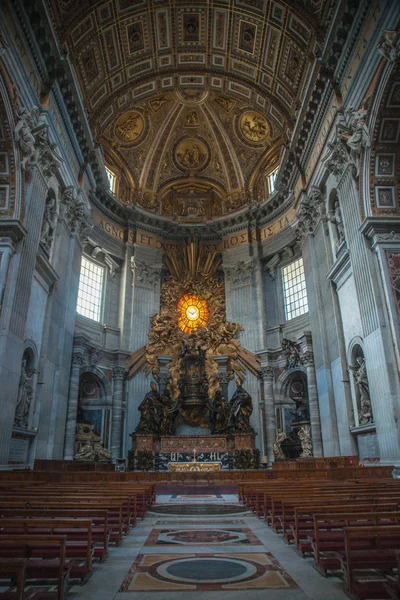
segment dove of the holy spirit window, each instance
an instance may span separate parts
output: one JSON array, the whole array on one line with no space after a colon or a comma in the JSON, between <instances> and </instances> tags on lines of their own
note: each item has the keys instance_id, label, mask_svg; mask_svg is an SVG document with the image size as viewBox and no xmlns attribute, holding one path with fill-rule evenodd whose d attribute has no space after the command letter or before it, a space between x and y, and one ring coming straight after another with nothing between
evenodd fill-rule
<instances>
[{"instance_id":1,"label":"dove of the holy spirit window","mask_svg":"<svg viewBox=\"0 0 400 600\"><path fill-rule=\"evenodd\" d=\"M208 309L206 300L202 299L195 295L184 294L178 302L178 311L179 315L178 322L180 329L186 333L191 333L199 328L206 325L208 318Z\"/></svg>"}]
</instances>

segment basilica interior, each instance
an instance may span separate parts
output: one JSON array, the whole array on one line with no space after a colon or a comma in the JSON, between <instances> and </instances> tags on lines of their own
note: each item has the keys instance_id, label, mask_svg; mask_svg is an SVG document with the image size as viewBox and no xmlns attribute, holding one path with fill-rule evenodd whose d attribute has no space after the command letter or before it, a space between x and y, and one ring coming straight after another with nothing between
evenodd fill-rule
<instances>
[{"instance_id":1,"label":"basilica interior","mask_svg":"<svg viewBox=\"0 0 400 600\"><path fill-rule=\"evenodd\" d=\"M208 596L222 591L277 600L400 598L400 246L400 3L392 0L4 0L0 5L0 502L0 599L121 600L127 592L141 592L165 600L194 591Z\"/></svg>"}]
</instances>

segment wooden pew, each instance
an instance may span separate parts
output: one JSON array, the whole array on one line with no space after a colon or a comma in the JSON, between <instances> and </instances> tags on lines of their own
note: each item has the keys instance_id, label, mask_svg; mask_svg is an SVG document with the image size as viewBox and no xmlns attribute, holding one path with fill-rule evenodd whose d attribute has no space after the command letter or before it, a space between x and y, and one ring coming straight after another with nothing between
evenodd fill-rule
<instances>
[{"instance_id":1,"label":"wooden pew","mask_svg":"<svg viewBox=\"0 0 400 600\"><path fill-rule=\"evenodd\" d=\"M41 535L46 536L61 535L66 537L66 558L72 560L70 571L70 579L79 579L82 584L90 577L93 571L92 564L93 549L92 540L92 521L83 519L47 518L26 519L22 518L14 518L10 519L0 518L0 537L17 538L23 535ZM47 552L46 558L51 559L57 554L57 548L50 548ZM43 553L43 547L38 550L41 556ZM35 558L36 552L32 551L31 556Z\"/></svg>"},{"instance_id":2,"label":"wooden pew","mask_svg":"<svg viewBox=\"0 0 400 600\"><path fill-rule=\"evenodd\" d=\"M339 560L344 578L345 592L354 600L363 600L373 598L387 598L384 586L386 582L386 575L394 572L398 564L398 559L396 555L396 550L400 550L400 526L367 526L365 527L349 527L344 529L345 537L345 551L335 553ZM365 549L359 549L361 544Z\"/></svg>"},{"instance_id":3,"label":"wooden pew","mask_svg":"<svg viewBox=\"0 0 400 600\"><path fill-rule=\"evenodd\" d=\"M0 558L0 585L4 587L7 583L11 587L16 587L15 593L7 590L0 592L0 599L6 600L10 600L13 598L16 600L24 600L28 596L24 594L25 566L26 561L22 557L21 559L13 558L15 559ZM32 600L37 596L37 592L34 596L29 596Z\"/></svg>"},{"instance_id":4,"label":"wooden pew","mask_svg":"<svg viewBox=\"0 0 400 600\"><path fill-rule=\"evenodd\" d=\"M372 501L361 504L349 501L341 503L331 501L324 504L308 504L295 507L295 519L291 528L295 549L302 556L312 551L311 541L308 537L314 533L314 516L317 514L371 512L400 512L400 503L394 503L379 502Z\"/></svg>"},{"instance_id":5,"label":"wooden pew","mask_svg":"<svg viewBox=\"0 0 400 600\"><path fill-rule=\"evenodd\" d=\"M5 558L19 558L25 559L25 579L39 580L57 586L57 590L55 593L47 592L45 598L57 600L64 600L68 584L69 570L69 564L65 557L66 541L66 536L54 536L24 535L12 539L5 536L0 536L0 557ZM51 560L46 560L46 554L49 548L55 548L57 557ZM32 552L40 553L41 548L43 551L43 560L32 559Z\"/></svg>"},{"instance_id":6,"label":"wooden pew","mask_svg":"<svg viewBox=\"0 0 400 600\"><path fill-rule=\"evenodd\" d=\"M340 562L338 558L334 553L345 550L345 536L344 529L347 527L360 527L400 525L400 512L358 512L314 514L314 533L309 535L310 540L314 557L314 568L326 577L328 573L340 569ZM368 539L365 543L362 539L357 542L357 546L360 550L364 544L367 549L370 543Z\"/></svg>"},{"instance_id":7,"label":"wooden pew","mask_svg":"<svg viewBox=\"0 0 400 600\"><path fill-rule=\"evenodd\" d=\"M108 543L111 531L108 524L108 510L93 510L87 509L83 510L77 509L68 509L64 508L58 509L48 509L47 505L41 508L37 509L13 508L0 508L0 519L20 518L25 519L39 519L43 518L50 519L54 518L85 519L90 519L92 523L92 540L94 543L94 558L102 562L108 557Z\"/></svg>"},{"instance_id":8,"label":"wooden pew","mask_svg":"<svg viewBox=\"0 0 400 600\"><path fill-rule=\"evenodd\" d=\"M395 549L395 554L397 558L397 574L392 576L386 575L387 580L383 583L384 588L387 593L389 598L393 600L398 600L400 597L400 551Z\"/></svg>"},{"instance_id":9,"label":"wooden pew","mask_svg":"<svg viewBox=\"0 0 400 600\"><path fill-rule=\"evenodd\" d=\"M107 511L108 517L108 528L110 531L109 542L119 546L122 542L124 531L124 514L120 502L77 502L69 502L63 501L47 502L44 504L40 499L32 499L32 501L17 500L13 501L0 501L0 512L5 509L24 509L41 510L45 507L46 510L66 511L70 510L78 512L87 510L102 511Z\"/></svg>"}]
</instances>

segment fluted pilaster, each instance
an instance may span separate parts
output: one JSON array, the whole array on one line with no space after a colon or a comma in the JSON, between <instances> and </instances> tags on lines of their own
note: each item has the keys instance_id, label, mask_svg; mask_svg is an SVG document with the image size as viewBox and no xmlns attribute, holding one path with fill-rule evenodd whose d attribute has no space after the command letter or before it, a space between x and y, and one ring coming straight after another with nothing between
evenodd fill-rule
<instances>
[{"instance_id":1,"label":"fluted pilaster","mask_svg":"<svg viewBox=\"0 0 400 600\"><path fill-rule=\"evenodd\" d=\"M113 376L113 399L111 437L111 452L113 461L121 457L122 434L123 398L123 384L126 372L125 366L118 366L113 368L112 374Z\"/></svg>"},{"instance_id":2,"label":"fluted pilaster","mask_svg":"<svg viewBox=\"0 0 400 600\"><path fill-rule=\"evenodd\" d=\"M266 452L268 460L268 466L271 466L274 461L274 452L273 447L276 435L276 424L274 400L274 371L272 367L266 366L268 367L262 367L260 371L260 377L262 389L262 396L264 404L263 418L264 422L263 424L266 440Z\"/></svg>"},{"instance_id":3,"label":"fluted pilaster","mask_svg":"<svg viewBox=\"0 0 400 600\"><path fill-rule=\"evenodd\" d=\"M313 448L313 453L314 457L323 457L322 444L321 427L319 410L315 368L314 362L311 356L306 357L307 381L310 420Z\"/></svg>"},{"instance_id":4,"label":"fluted pilaster","mask_svg":"<svg viewBox=\"0 0 400 600\"><path fill-rule=\"evenodd\" d=\"M67 416L64 449L64 460L71 460L74 455L74 447L79 394L79 387L80 371L85 362L83 353L73 353L72 359L70 383L68 402Z\"/></svg>"}]
</instances>

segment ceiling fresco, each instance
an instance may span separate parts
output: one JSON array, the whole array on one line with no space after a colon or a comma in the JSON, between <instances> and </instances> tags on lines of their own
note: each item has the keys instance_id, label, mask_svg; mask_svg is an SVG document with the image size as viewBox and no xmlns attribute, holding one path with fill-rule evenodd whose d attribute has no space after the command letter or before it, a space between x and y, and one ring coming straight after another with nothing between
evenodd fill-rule
<instances>
[{"instance_id":1,"label":"ceiling fresco","mask_svg":"<svg viewBox=\"0 0 400 600\"><path fill-rule=\"evenodd\" d=\"M311 69L321 48L336 2L332 0L290 0L277 2L269 0L227 0L187 2L160 0L47 0L59 39L74 65L94 138L104 148L106 164L116 173L118 182L117 196L124 202L137 202L147 210L180 219L203 220L240 209L244 204L265 199L268 194L267 176L278 165L281 146L289 139L310 77Z\"/></svg>"}]
</instances>

